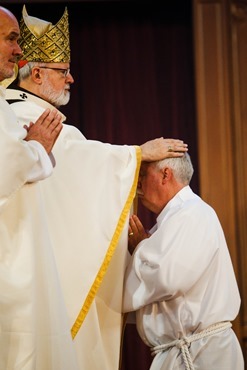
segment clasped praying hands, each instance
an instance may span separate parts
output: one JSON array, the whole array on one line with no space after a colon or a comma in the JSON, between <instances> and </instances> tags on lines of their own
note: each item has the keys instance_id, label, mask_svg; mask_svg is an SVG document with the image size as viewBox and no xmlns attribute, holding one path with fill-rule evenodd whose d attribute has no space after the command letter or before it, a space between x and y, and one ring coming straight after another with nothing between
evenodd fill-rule
<instances>
[{"instance_id":1,"label":"clasped praying hands","mask_svg":"<svg viewBox=\"0 0 247 370\"><path fill-rule=\"evenodd\" d=\"M27 141L34 140L39 142L45 149L48 154L50 153L63 127L62 122L62 117L56 109L52 110L46 109L40 117L39 117L35 123L31 122L29 126L23 126L27 131L27 135L25 139Z\"/></svg>"},{"instance_id":2,"label":"clasped praying hands","mask_svg":"<svg viewBox=\"0 0 247 370\"><path fill-rule=\"evenodd\" d=\"M150 237L150 235L145 229L143 225L137 215L133 215L130 217L129 224L129 229L128 247L130 254L132 254L137 245L143 240Z\"/></svg>"}]
</instances>

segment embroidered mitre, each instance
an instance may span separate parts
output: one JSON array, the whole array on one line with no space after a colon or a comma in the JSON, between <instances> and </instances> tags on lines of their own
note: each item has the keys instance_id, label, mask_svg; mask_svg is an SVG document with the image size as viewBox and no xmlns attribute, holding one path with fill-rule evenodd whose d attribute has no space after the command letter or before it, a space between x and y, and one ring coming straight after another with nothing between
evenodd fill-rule
<instances>
[{"instance_id":1,"label":"embroidered mitre","mask_svg":"<svg viewBox=\"0 0 247 370\"><path fill-rule=\"evenodd\" d=\"M70 62L70 50L69 31L68 12L66 7L63 15L59 21L54 25L51 23L38 18L29 16L24 5L20 22L20 28L21 36L20 43L23 53L21 60L29 62L59 63L66 63Z\"/></svg>"}]
</instances>

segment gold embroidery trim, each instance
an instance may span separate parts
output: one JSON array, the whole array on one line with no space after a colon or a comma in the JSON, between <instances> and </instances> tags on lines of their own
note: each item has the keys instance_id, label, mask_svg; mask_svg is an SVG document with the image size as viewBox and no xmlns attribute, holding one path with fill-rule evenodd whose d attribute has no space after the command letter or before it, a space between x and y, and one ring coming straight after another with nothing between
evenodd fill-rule
<instances>
[{"instance_id":1,"label":"gold embroidery trim","mask_svg":"<svg viewBox=\"0 0 247 370\"><path fill-rule=\"evenodd\" d=\"M111 241L106 254L103 262L93 283L89 292L79 313L71 329L71 333L73 340L78 333L94 299L101 284L117 245L121 234L123 230L128 214L133 202L133 200L135 197L141 161L141 151L140 147L135 147L136 151L136 158L137 162L134 180L128 197L122 211L117 225Z\"/></svg>"}]
</instances>

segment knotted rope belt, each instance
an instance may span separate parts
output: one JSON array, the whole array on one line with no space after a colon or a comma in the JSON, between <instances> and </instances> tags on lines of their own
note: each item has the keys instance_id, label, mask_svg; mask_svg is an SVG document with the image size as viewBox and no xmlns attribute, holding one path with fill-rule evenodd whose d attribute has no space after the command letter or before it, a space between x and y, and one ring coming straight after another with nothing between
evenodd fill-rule
<instances>
[{"instance_id":1,"label":"knotted rope belt","mask_svg":"<svg viewBox=\"0 0 247 370\"><path fill-rule=\"evenodd\" d=\"M193 362L190 355L189 348L190 344L193 342L206 337L211 336L227 329L231 327L232 326L231 322L227 321L225 322L220 322L216 324L212 325L198 333L192 335L188 337L184 337L180 339L175 340L169 343L156 346L152 348L151 347L151 352L152 356L154 356L158 353L160 352L164 352L170 348L175 346L181 351L186 370L194 370Z\"/></svg>"}]
</instances>

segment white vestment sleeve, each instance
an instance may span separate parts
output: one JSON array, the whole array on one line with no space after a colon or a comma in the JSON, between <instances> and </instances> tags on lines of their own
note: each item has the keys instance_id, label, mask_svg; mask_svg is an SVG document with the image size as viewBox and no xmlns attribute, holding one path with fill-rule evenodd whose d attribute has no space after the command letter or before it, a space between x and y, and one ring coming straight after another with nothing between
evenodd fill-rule
<instances>
[{"instance_id":1,"label":"white vestment sleeve","mask_svg":"<svg viewBox=\"0 0 247 370\"><path fill-rule=\"evenodd\" d=\"M42 180L48 177L52 174L53 169L54 159L52 155L48 156L47 153L44 148L39 142L32 140L31 140L27 143L37 151L38 155L38 160L33 167L31 172L28 176L27 178L27 182L34 182Z\"/></svg>"},{"instance_id":2,"label":"white vestment sleeve","mask_svg":"<svg viewBox=\"0 0 247 370\"><path fill-rule=\"evenodd\" d=\"M18 124L16 116L11 110L9 105L3 98L4 94L2 88L0 90L0 113L1 117L0 130L0 148L1 152L0 159L0 210L6 204L10 197L14 195L25 183L35 181L38 179L43 179L51 174L52 170L52 166L49 157L39 143L31 144L25 141L26 130Z\"/></svg>"},{"instance_id":3,"label":"white vestment sleeve","mask_svg":"<svg viewBox=\"0 0 247 370\"><path fill-rule=\"evenodd\" d=\"M118 369L121 343L123 277L126 266L128 233L128 218L135 193L141 157L140 149L133 146L119 145L114 145L86 139L76 127L64 124L63 129L54 146L53 152L57 162L51 177L39 183L42 192L49 229L52 240L55 258L63 295L71 326L80 370L88 369L99 370L114 370ZM22 125L26 123L23 118L32 121L38 117L44 109L44 102L40 105L33 101L30 93L26 102L13 103L11 106L21 120Z\"/></svg>"},{"instance_id":4,"label":"white vestment sleeve","mask_svg":"<svg viewBox=\"0 0 247 370\"><path fill-rule=\"evenodd\" d=\"M24 140L26 131L17 120L10 107L0 95L0 222L1 245L0 252L0 370L22 369L29 370L78 370L76 356L70 330L70 325L65 307L47 223L43 199L40 188L40 182L30 182L46 177L52 168L51 161L44 149L38 142L28 142Z\"/></svg>"}]
</instances>

